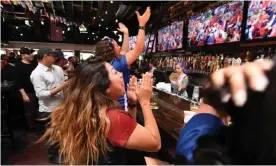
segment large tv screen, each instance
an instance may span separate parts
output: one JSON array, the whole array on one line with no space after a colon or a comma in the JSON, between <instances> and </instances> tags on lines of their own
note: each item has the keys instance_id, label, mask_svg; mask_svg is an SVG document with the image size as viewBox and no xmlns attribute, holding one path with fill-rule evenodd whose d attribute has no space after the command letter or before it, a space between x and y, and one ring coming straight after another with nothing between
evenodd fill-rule
<instances>
[{"instance_id":1,"label":"large tv screen","mask_svg":"<svg viewBox=\"0 0 276 166\"><path fill-rule=\"evenodd\" d=\"M249 4L247 19L246 28L245 35L246 33L246 38L247 40L260 39L276 37L276 1L274 0L252 0Z\"/></svg>"},{"instance_id":2,"label":"large tv screen","mask_svg":"<svg viewBox=\"0 0 276 166\"><path fill-rule=\"evenodd\" d=\"M242 24L244 2L230 2L232 3L227 3L214 9L205 12L193 17L189 18L188 33L188 46L198 46L209 45L234 42L240 41Z\"/></svg>"},{"instance_id":3,"label":"large tv screen","mask_svg":"<svg viewBox=\"0 0 276 166\"><path fill-rule=\"evenodd\" d=\"M169 26L163 28L158 31L158 51L164 51L169 50L178 49L182 48L183 38L183 21L178 21L180 22L175 22L173 23Z\"/></svg>"}]
</instances>

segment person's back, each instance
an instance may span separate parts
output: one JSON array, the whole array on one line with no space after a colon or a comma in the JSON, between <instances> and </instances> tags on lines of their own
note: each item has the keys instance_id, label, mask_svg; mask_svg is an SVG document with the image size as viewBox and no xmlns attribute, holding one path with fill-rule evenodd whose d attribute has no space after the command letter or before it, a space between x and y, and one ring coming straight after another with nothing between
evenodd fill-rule
<instances>
[{"instance_id":1,"label":"person's back","mask_svg":"<svg viewBox=\"0 0 276 166\"><path fill-rule=\"evenodd\" d=\"M275 111L276 107L275 103L276 93L276 68L275 64L273 69L267 73L267 77L269 80L269 84L264 92L264 88L259 88L257 92L247 88L247 100L240 99L239 101L232 98L229 102L224 102L231 98L228 98L222 103L221 96L229 91L229 87L207 89L205 93L207 94L206 102L216 108L215 112L209 113L212 108L207 106L204 106L206 110L202 109L201 114L198 114L190 120L182 132L182 136L189 136L188 132L199 136L198 138L194 138L195 146L190 146L191 142L184 143L185 140L181 138L178 144L178 156L183 159L178 158L178 164L182 164L179 160L192 164L242 164L276 164L276 148L275 143L276 135L274 127L275 125ZM204 129L203 126L199 127L191 127L200 116L203 117L214 118L203 124L210 127ZM222 119L228 114L231 118L231 126L224 126ZM260 75L259 71L252 67L252 64L248 64L247 69L253 70ZM239 84L239 80L235 82L232 82L231 89ZM258 83L264 82L264 79L258 79ZM251 80L258 76L250 75ZM201 135L194 130L201 131ZM243 106L241 100L245 101ZM263 63L260 69L265 66ZM184 161L183 157L188 160ZM252 89L252 81L250 86ZM187 129L188 125L191 129ZM192 139L191 137L187 138L185 139ZM213 116L214 113L218 115Z\"/></svg>"}]
</instances>

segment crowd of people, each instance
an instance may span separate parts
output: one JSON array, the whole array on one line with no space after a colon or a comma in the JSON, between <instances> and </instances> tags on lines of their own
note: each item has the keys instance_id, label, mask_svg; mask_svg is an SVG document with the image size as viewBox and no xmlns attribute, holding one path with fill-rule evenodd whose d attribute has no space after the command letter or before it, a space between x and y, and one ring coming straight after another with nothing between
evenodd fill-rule
<instances>
[{"instance_id":1,"label":"crowd of people","mask_svg":"<svg viewBox=\"0 0 276 166\"><path fill-rule=\"evenodd\" d=\"M73 72L72 76L65 77L64 67L66 63L62 51L45 48L40 48L37 55L38 65L33 65L32 49L23 46L20 51L22 60L15 65L20 76L16 76L16 82L19 86L19 90L22 95L22 100L26 103L25 108L31 118L35 110L31 109L35 102L34 98L38 98L39 112L39 118L48 118L49 123L44 134L38 142L46 140L49 148L59 159L51 162L62 164L111 164L116 165L131 164L166 165L170 163L146 156L144 152L158 152L161 148L162 144L159 130L150 105L153 88L153 77L151 73L142 74L141 84L137 82L137 78L130 75L129 66L137 60L144 47L145 37L145 26L151 16L151 11L148 7L142 16L136 11L139 27L136 44L131 52L125 43L121 48L115 40L107 37L97 43L95 56L88 59L82 63L76 65L75 58L70 59L71 66L67 72ZM275 164L276 156L274 126L275 104L275 74L276 70L275 62L263 60L250 63L244 65L221 69L212 74L210 83L206 89L206 99L200 107L196 114L185 126L181 131L176 150L177 162L172 164ZM185 87L189 83L184 72L185 66L181 63L177 63L176 68L178 77L175 81L176 88L185 95ZM137 122L137 104L140 105L144 121L144 126ZM128 38L128 29L121 24L120 31L124 33L124 38ZM228 127L228 123L231 118L233 125ZM224 107L224 113L219 109ZM238 6L232 5L230 9ZM178 29L179 24L173 29Z\"/></svg>"},{"instance_id":2,"label":"crowd of people","mask_svg":"<svg viewBox=\"0 0 276 166\"><path fill-rule=\"evenodd\" d=\"M240 41L243 11L244 2L231 2L233 3L228 3L217 8L203 13L197 16L192 17L189 21L188 30L188 42L189 46L199 46L216 44L233 42Z\"/></svg>"},{"instance_id":3,"label":"crowd of people","mask_svg":"<svg viewBox=\"0 0 276 166\"><path fill-rule=\"evenodd\" d=\"M182 48L183 36L183 21L178 22L172 23L172 25L166 27L158 31L158 49L159 51L163 51L177 49Z\"/></svg>"},{"instance_id":4,"label":"crowd of people","mask_svg":"<svg viewBox=\"0 0 276 166\"><path fill-rule=\"evenodd\" d=\"M251 1L249 5L248 14L248 16L246 28L246 39L250 40L254 39L258 39L276 37L276 2L274 1Z\"/></svg>"}]
</instances>

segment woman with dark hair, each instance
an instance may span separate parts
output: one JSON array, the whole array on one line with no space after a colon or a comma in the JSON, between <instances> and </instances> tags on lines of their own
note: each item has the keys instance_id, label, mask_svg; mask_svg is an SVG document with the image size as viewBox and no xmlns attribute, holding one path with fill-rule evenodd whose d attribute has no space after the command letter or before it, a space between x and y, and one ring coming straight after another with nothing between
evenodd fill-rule
<instances>
[{"instance_id":1,"label":"woman with dark hair","mask_svg":"<svg viewBox=\"0 0 276 166\"><path fill-rule=\"evenodd\" d=\"M105 61L110 62L110 63L115 69L123 74L124 83L125 85L125 89L126 89L130 79L130 74L128 66L129 66L134 62L136 61L142 51L143 51L145 38L145 26L150 17L151 13L150 12L150 8L148 7L145 12L141 17L137 10L136 13L139 24L139 29L138 33L137 42L134 49L128 52L121 56L121 50L116 41L112 39L108 38L105 39L101 41L96 44L96 56L98 56L103 57ZM127 99L124 94L118 100L122 108L126 108L124 109L127 110Z\"/></svg>"},{"instance_id":2,"label":"woman with dark hair","mask_svg":"<svg viewBox=\"0 0 276 166\"><path fill-rule=\"evenodd\" d=\"M276 93L276 66L272 63L268 61L260 61L247 64L240 67L230 67L216 71L211 77L212 82L209 87L205 90L206 96L204 103L200 107L196 114L185 126L181 132L176 151L177 155L177 164L229 164L233 165L244 164L276 164L276 146L275 142L276 138L275 127L275 111L276 107L275 103ZM231 125L228 125L231 117Z\"/></svg>"},{"instance_id":3,"label":"woman with dark hair","mask_svg":"<svg viewBox=\"0 0 276 166\"><path fill-rule=\"evenodd\" d=\"M185 67L184 63L180 62L179 61L176 65L176 74L174 78L171 74L170 79L171 83L174 90L176 92L180 93L181 96L188 97L188 95L186 91L187 90L185 90L188 85L189 79L188 81L188 77L185 73ZM173 74L175 74L174 72Z\"/></svg>"},{"instance_id":4,"label":"woman with dark hair","mask_svg":"<svg viewBox=\"0 0 276 166\"><path fill-rule=\"evenodd\" d=\"M129 156L129 150L135 150L151 152L155 152L159 150L161 146L160 134L157 125L150 107L150 98L152 94L152 75L147 73L143 75L142 84L138 87L136 78L132 76L127 92L129 101L134 105L139 101L142 109L145 122L145 126L142 126L136 122L136 107L131 107L129 113L122 111L119 105L116 101L119 97L125 93L124 84L122 74L114 69L110 64L103 61L99 58L91 58L78 66L66 92L64 98L58 106L56 106L51 115L51 120L48 128L46 132L40 140L48 139L48 143L52 146L58 144L60 157L63 158L63 164L112 164L116 165L131 164L135 161L135 164L158 163L159 161L148 157L138 158L135 156Z\"/></svg>"}]
</instances>

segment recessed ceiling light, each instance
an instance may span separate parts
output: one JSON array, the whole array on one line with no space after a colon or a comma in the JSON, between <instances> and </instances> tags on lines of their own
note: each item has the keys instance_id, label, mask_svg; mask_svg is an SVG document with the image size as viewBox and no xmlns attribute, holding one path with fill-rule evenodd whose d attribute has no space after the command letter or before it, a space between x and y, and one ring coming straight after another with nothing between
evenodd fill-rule
<instances>
[{"instance_id":1,"label":"recessed ceiling light","mask_svg":"<svg viewBox=\"0 0 276 166\"><path fill-rule=\"evenodd\" d=\"M66 32L62 31L63 34Z\"/></svg>"},{"instance_id":2,"label":"recessed ceiling light","mask_svg":"<svg viewBox=\"0 0 276 166\"><path fill-rule=\"evenodd\" d=\"M16 26L16 29L18 29L18 26Z\"/></svg>"},{"instance_id":3,"label":"recessed ceiling light","mask_svg":"<svg viewBox=\"0 0 276 166\"><path fill-rule=\"evenodd\" d=\"M93 35L96 33L92 32Z\"/></svg>"},{"instance_id":4,"label":"recessed ceiling light","mask_svg":"<svg viewBox=\"0 0 276 166\"><path fill-rule=\"evenodd\" d=\"M45 22L41 21L41 24L44 25L44 23Z\"/></svg>"},{"instance_id":5,"label":"recessed ceiling light","mask_svg":"<svg viewBox=\"0 0 276 166\"><path fill-rule=\"evenodd\" d=\"M113 1L110 1L110 3L113 3Z\"/></svg>"},{"instance_id":6,"label":"recessed ceiling light","mask_svg":"<svg viewBox=\"0 0 276 166\"><path fill-rule=\"evenodd\" d=\"M108 27L105 29L108 30Z\"/></svg>"},{"instance_id":7,"label":"recessed ceiling light","mask_svg":"<svg viewBox=\"0 0 276 166\"><path fill-rule=\"evenodd\" d=\"M101 24L99 24L99 27L101 27Z\"/></svg>"},{"instance_id":8,"label":"recessed ceiling light","mask_svg":"<svg viewBox=\"0 0 276 166\"><path fill-rule=\"evenodd\" d=\"M96 17L93 17L93 19L96 19Z\"/></svg>"},{"instance_id":9,"label":"recessed ceiling light","mask_svg":"<svg viewBox=\"0 0 276 166\"><path fill-rule=\"evenodd\" d=\"M104 21L104 19L101 19L101 21Z\"/></svg>"},{"instance_id":10,"label":"recessed ceiling light","mask_svg":"<svg viewBox=\"0 0 276 166\"><path fill-rule=\"evenodd\" d=\"M21 36L23 36L22 32L20 35Z\"/></svg>"},{"instance_id":11,"label":"recessed ceiling light","mask_svg":"<svg viewBox=\"0 0 276 166\"><path fill-rule=\"evenodd\" d=\"M115 19L116 23L118 22L117 18L116 21Z\"/></svg>"}]
</instances>

